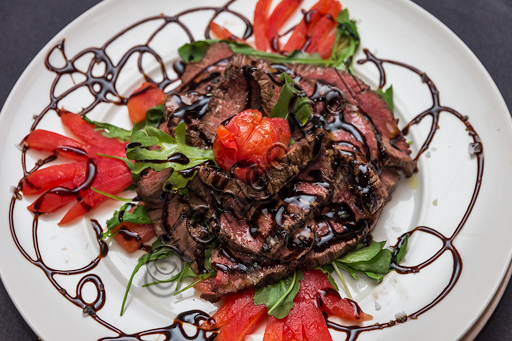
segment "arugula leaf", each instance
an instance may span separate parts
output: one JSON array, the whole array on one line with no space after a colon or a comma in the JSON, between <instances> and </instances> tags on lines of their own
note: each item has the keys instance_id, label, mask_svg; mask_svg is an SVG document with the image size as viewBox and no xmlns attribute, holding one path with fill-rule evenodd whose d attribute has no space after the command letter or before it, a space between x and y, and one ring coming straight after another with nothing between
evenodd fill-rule
<instances>
[{"instance_id":1,"label":"arugula leaf","mask_svg":"<svg viewBox=\"0 0 512 341\"><path fill-rule=\"evenodd\" d=\"M116 138L123 141L128 141L131 135L131 131L121 128L111 124L91 120L85 115L83 115L82 118L84 120L88 123L96 126L95 131L102 131L102 135L111 138Z\"/></svg>"},{"instance_id":2,"label":"arugula leaf","mask_svg":"<svg viewBox=\"0 0 512 341\"><path fill-rule=\"evenodd\" d=\"M187 63L192 62L198 62L203 58L211 44L220 40L205 40L203 41L197 41L193 43L188 43L182 46L178 50L178 52L183 61Z\"/></svg>"},{"instance_id":3,"label":"arugula leaf","mask_svg":"<svg viewBox=\"0 0 512 341\"><path fill-rule=\"evenodd\" d=\"M150 126L156 128L158 128L161 123L163 122L165 109L163 104L161 104L147 110L146 113L145 126Z\"/></svg>"},{"instance_id":4,"label":"arugula leaf","mask_svg":"<svg viewBox=\"0 0 512 341\"><path fill-rule=\"evenodd\" d=\"M257 305L265 304L267 308L267 313L279 319L281 319L287 316L294 305L293 300L297 294L300 288L299 281L304 279L304 274L300 271L294 271L293 276L283 280L276 284L256 289L254 297L254 304Z\"/></svg>"},{"instance_id":5,"label":"arugula leaf","mask_svg":"<svg viewBox=\"0 0 512 341\"><path fill-rule=\"evenodd\" d=\"M398 264L402 261L404 256L405 256L407 249L407 248L409 237L411 235L407 234L404 239L403 243L402 244L399 248L398 252L396 255L396 263Z\"/></svg>"},{"instance_id":6,"label":"arugula leaf","mask_svg":"<svg viewBox=\"0 0 512 341\"><path fill-rule=\"evenodd\" d=\"M96 126L95 131L102 131L102 135L111 138L116 138L122 141L129 141L131 136L133 132L144 128L145 126L149 126L157 128L164 119L164 105L162 104L149 109L146 112L146 119L138 124L135 124L132 130L127 130L108 123L90 120L86 115L82 115L82 119L88 123Z\"/></svg>"},{"instance_id":7,"label":"arugula leaf","mask_svg":"<svg viewBox=\"0 0 512 341\"><path fill-rule=\"evenodd\" d=\"M124 309L129 291L134 277L141 267L149 262L161 259L167 258L173 255L174 253L170 248L163 245L160 240L156 240L153 244L153 251L140 257L137 264L132 272L126 288L125 293L122 304L120 314L122 316L124 312Z\"/></svg>"},{"instance_id":8,"label":"arugula leaf","mask_svg":"<svg viewBox=\"0 0 512 341\"><path fill-rule=\"evenodd\" d=\"M392 84L389 88L384 91L383 90L379 88L376 92L381 96L386 103L392 112L394 110L393 95L393 89Z\"/></svg>"},{"instance_id":9,"label":"arugula leaf","mask_svg":"<svg viewBox=\"0 0 512 341\"><path fill-rule=\"evenodd\" d=\"M185 187L188 183L195 176L196 172L189 176L185 177L180 171L186 170L192 168L208 161L215 162L213 150L205 150L186 145L185 141L186 139L185 131L186 127L184 121L176 127L175 134L175 138L158 129L150 126L147 126L145 131L134 131L130 139L130 145L135 146L128 149L126 154L128 159L136 161L131 172L138 176L144 169L151 168L156 171L160 171L171 167L174 171L164 185L165 188L171 187L171 191L177 191ZM186 156L185 164L182 160L173 160L172 157L180 154ZM146 149L153 146L157 146L160 148L155 150Z\"/></svg>"},{"instance_id":10,"label":"arugula leaf","mask_svg":"<svg viewBox=\"0 0 512 341\"><path fill-rule=\"evenodd\" d=\"M105 192L104 192L93 187L91 187L91 190L97 193L107 197L111 199L121 201L128 202L132 202L133 199L129 198L124 198Z\"/></svg>"},{"instance_id":11,"label":"arugula leaf","mask_svg":"<svg viewBox=\"0 0 512 341\"><path fill-rule=\"evenodd\" d=\"M339 13L337 19L337 25L336 38L331 55L332 66L338 68L345 69L351 65L352 59L360 44L360 38L355 21L350 19L348 10L345 9Z\"/></svg>"},{"instance_id":12,"label":"arugula leaf","mask_svg":"<svg viewBox=\"0 0 512 341\"><path fill-rule=\"evenodd\" d=\"M316 53L312 55L296 50L285 56L285 55L262 51L257 50L250 46L239 42L227 40L219 40L209 39L186 44L179 48L178 52L184 62L198 62L204 57L211 44L222 42L228 44L232 51L236 54L244 54L250 56L269 60L278 63L298 63L325 66L329 66L332 61L322 59L319 54Z\"/></svg>"},{"instance_id":13,"label":"arugula leaf","mask_svg":"<svg viewBox=\"0 0 512 341\"><path fill-rule=\"evenodd\" d=\"M336 282L332 276L332 274L335 270L333 264L326 264L321 267L318 267L315 269L320 270L327 276L330 283L335 289L337 291L339 291L339 288Z\"/></svg>"},{"instance_id":14,"label":"arugula leaf","mask_svg":"<svg viewBox=\"0 0 512 341\"><path fill-rule=\"evenodd\" d=\"M375 256L371 259L367 261L363 261L346 264L351 268L357 271L365 272L382 273L388 273L390 270L390 266L392 258L392 252L387 249L383 249Z\"/></svg>"},{"instance_id":15,"label":"arugula leaf","mask_svg":"<svg viewBox=\"0 0 512 341\"><path fill-rule=\"evenodd\" d=\"M192 287L196 284L205 280L206 279L216 275L216 271L212 269L211 262L211 253L215 246L214 243L210 248L205 251L205 259L204 268L209 271L205 273L199 275L194 272L191 267L189 263L185 262L184 263L183 267L179 273L168 279L153 282L149 283L143 285L143 287L164 283L177 282L174 295L177 295L188 289ZM196 278L193 282L184 288L180 290L180 288L183 278Z\"/></svg>"},{"instance_id":16,"label":"arugula leaf","mask_svg":"<svg viewBox=\"0 0 512 341\"><path fill-rule=\"evenodd\" d=\"M288 119L288 115L291 113L295 115L302 125L305 125L312 113L310 105L311 102L304 91L297 87L293 79L287 74L283 72L280 76L280 79L284 84L278 99L269 117L278 117ZM291 108L292 104L294 108Z\"/></svg>"},{"instance_id":17,"label":"arugula leaf","mask_svg":"<svg viewBox=\"0 0 512 341\"><path fill-rule=\"evenodd\" d=\"M385 240L381 242L375 242L371 243L368 247L364 247L357 250L349 253L342 257L338 259L339 262L344 263L354 263L359 262L368 261L375 257L383 248L386 242Z\"/></svg>"},{"instance_id":18,"label":"arugula leaf","mask_svg":"<svg viewBox=\"0 0 512 341\"><path fill-rule=\"evenodd\" d=\"M115 211L112 217L106 223L107 227L107 231L102 234L102 240L114 236L118 232L112 232L113 229L120 225L122 221L125 222L129 222L139 224L151 224L152 222L147 215L144 205L136 205L132 203L125 203L120 209ZM135 205L133 212L128 212L134 207Z\"/></svg>"}]
</instances>

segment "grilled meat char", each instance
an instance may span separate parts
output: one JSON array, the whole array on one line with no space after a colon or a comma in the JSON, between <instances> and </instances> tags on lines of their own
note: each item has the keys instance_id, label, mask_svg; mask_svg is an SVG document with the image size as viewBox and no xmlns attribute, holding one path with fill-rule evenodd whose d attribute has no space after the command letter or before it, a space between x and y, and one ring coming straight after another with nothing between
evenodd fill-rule
<instances>
[{"instance_id":1,"label":"grilled meat char","mask_svg":"<svg viewBox=\"0 0 512 341\"><path fill-rule=\"evenodd\" d=\"M147 170L139 179L137 192L164 243L172 247L198 272L204 272L205 251L212 247L211 264L218 274L202 285L202 297L214 302L225 294L278 281L297 269L309 270L341 256L369 237L368 236L400 178L400 172L410 176L416 167L404 138L392 113L380 96L354 75L343 71L306 65L284 65L233 54L225 43L213 44L200 62L187 64L181 84L165 101L166 121L161 128L172 135L177 124L184 121L187 126L187 143L199 148L211 148L218 127L245 109L258 109L267 117L273 109L283 86L279 76L283 71L290 75L311 101L312 116L304 126L291 120L292 135L295 141L269 171L259 176L254 183L248 184L236 178L233 174L205 164L199 167L196 177L188 184L188 197L167 191L162 187L172 172Z\"/></svg>"}]
</instances>

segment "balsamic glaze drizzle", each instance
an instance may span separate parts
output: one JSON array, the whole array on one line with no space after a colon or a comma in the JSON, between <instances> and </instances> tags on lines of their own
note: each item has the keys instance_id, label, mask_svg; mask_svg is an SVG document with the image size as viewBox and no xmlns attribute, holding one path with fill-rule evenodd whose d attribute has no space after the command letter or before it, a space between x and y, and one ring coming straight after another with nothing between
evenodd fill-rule
<instances>
[{"instance_id":1,"label":"balsamic glaze drizzle","mask_svg":"<svg viewBox=\"0 0 512 341\"><path fill-rule=\"evenodd\" d=\"M81 114L88 113L101 103L109 103L117 105L125 105L128 99L120 95L116 88L116 83L129 58L134 54L138 54L137 67L146 81L153 83L162 89L178 81L184 68L182 64L176 62L173 68L179 76L173 79L168 75L162 57L149 46L157 34L170 24L176 24L193 43L194 38L191 32L180 18L194 12L213 11L209 24L222 13L227 13L241 20L245 25L244 40L252 35L252 25L246 17L229 8L237 0L231 0L222 7L202 7L190 9L172 16L160 15L147 18L133 24L109 39L103 46L87 48L68 60L64 47L64 40L55 45L48 53L44 63L47 69L56 74L50 89L50 103L36 116L30 130L35 129L50 110L58 113L60 101L79 88L86 87L94 97L94 101L83 109ZM140 340L149 335L163 335L166 340L211 340L215 338L215 332L209 334L197 327L195 335L188 335L183 328L184 322L198 327L201 322L210 318L207 314L197 310L193 310L179 314L171 325L131 334L126 333L109 323L98 315L106 301L106 290L101 279L98 275L90 273L108 253L108 247L101 238L102 228L95 220L90 220L99 248L98 256L87 265L79 269L65 270L51 268L43 261L38 242L39 214L34 215L32 226L32 235L35 257L31 256L20 242L16 233L15 220L15 203L22 199L21 190L22 181L30 174L46 164L55 160L57 156L53 155L38 161L32 169L27 170L26 159L27 147L23 147L21 154L23 177L14 190L9 209L9 225L13 240L20 252L29 262L42 270L52 284L68 301L81 308L83 312L118 336L104 338L100 340ZM366 58L357 62L361 64L371 62L378 68L380 75L379 87L382 88L386 83L385 63L405 68L418 75L428 87L432 96L432 106L414 118L403 130L405 136L411 127L419 123L427 116L432 117L432 125L429 134L415 158L416 162L429 147L439 127L438 123L440 115L445 112L454 116L464 123L469 134L473 139L476 151L477 173L475 185L469 206L452 235L447 237L432 228L425 226L417 227L407 234L413 235L419 232L427 233L441 239L443 247L429 259L416 266L391 265L399 274L417 273L434 262L447 251L451 253L454 263L450 281L440 294L429 304L415 312L404 317L385 323L379 323L368 326L344 326L327 320L328 327L347 333L347 340L354 340L363 332L385 328L419 317L446 297L459 279L462 269L462 259L453 242L460 232L472 211L480 190L484 167L484 158L482 141L466 116L451 108L441 105L439 92L433 81L424 73L414 67L400 62L378 58L365 49ZM119 38L141 25L152 21L162 21L161 25L152 33L145 44L132 46L116 65L107 53L107 48ZM142 66L142 58L145 53L154 57L159 64L163 79L157 82L150 78L145 72ZM57 84L64 75L72 75L76 73L85 76L85 80L74 85L60 94L56 94ZM55 275L81 275L74 293L70 293L55 280ZM83 184L76 189L63 189L60 194L73 195L93 181L96 170L94 162L88 160L88 174ZM91 283L96 287L97 295L93 302L86 302L82 295L82 289L86 283ZM87 54L94 54L87 71L81 71L75 65L75 61ZM59 52L67 63L61 67L55 67L50 61L50 57L55 51ZM95 66L104 63L105 72L103 77L93 76L92 71ZM81 150L75 150L71 147L62 146L57 152L81 154ZM210 38L209 25L204 32L206 38ZM397 245L403 243L405 235L399 238ZM177 162L183 159L181 155L175 155Z\"/></svg>"}]
</instances>

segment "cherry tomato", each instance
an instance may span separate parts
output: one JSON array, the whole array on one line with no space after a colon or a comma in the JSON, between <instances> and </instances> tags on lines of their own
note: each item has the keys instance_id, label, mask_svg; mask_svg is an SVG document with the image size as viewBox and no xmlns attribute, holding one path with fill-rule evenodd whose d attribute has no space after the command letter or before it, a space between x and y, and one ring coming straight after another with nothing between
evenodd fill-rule
<instances>
[{"instance_id":1,"label":"cherry tomato","mask_svg":"<svg viewBox=\"0 0 512 341\"><path fill-rule=\"evenodd\" d=\"M273 118L263 117L259 110L248 109L233 117L226 126L221 125L217 130L217 136L213 145L213 150L216 161L223 170L232 171L236 176L245 181L250 181L255 174L253 170L255 166L263 170L267 169L272 162L285 154L291 137L290 129L287 120L280 118Z\"/></svg>"}]
</instances>

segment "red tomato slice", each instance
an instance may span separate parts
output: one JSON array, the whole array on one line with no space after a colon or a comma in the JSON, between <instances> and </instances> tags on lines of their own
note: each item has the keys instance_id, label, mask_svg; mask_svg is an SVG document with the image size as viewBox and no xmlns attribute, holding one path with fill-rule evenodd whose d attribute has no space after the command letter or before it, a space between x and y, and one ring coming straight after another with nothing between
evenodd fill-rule
<instances>
[{"instance_id":1,"label":"red tomato slice","mask_svg":"<svg viewBox=\"0 0 512 341\"><path fill-rule=\"evenodd\" d=\"M218 127L217 132L217 137L214 142L213 146L213 150L215 158L220 167L227 171L231 171L234 165L239 165L233 171L236 176L241 179L248 182L267 167L275 160L285 154L291 137L288 121L282 118L274 118L262 117L262 113L257 110L248 109L233 117L225 126ZM255 166L260 169L252 167Z\"/></svg>"},{"instance_id":2,"label":"red tomato slice","mask_svg":"<svg viewBox=\"0 0 512 341\"><path fill-rule=\"evenodd\" d=\"M226 28L219 25L213 22L209 23L209 27L211 31L218 39L225 40L229 40L236 41L242 43L246 43L246 41L242 39L237 37Z\"/></svg>"},{"instance_id":3,"label":"red tomato slice","mask_svg":"<svg viewBox=\"0 0 512 341\"><path fill-rule=\"evenodd\" d=\"M131 253L141 249L143 246L143 244L149 241L154 237L155 237L155 233L153 224L137 224L128 222L124 222L113 230L115 231L113 232L121 230L120 232L113 237L125 250Z\"/></svg>"},{"instance_id":4,"label":"red tomato slice","mask_svg":"<svg viewBox=\"0 0 512 341\"><path fill-rule=\"evenodd\" d=\"M244 341L245 337L254 331L258 325L266 317L266 307L263 305L255 306L253 301L254 297L254 290L249 290L239 293L235 293L228 296L223 304L210 320L204 322L200 327L205 330L221 329L215 340Z\"/></svg>"},{"instance_id":5,"label":"red tomato slice","mask_svg":"<svg viewBox=\"0 0 512 341\"><path fill-rule=\"evenodd\" d=\"M140 87L133 92L129 99L127 104L129 115L131 122L139 123L145 119L147 110L158 105L162 104L166 97L165 93L155 85L152 83L144 82Z\"/></svg>"},{"instance_id":6,"label":"red tomato slice","mask_svg":"<svg viewBox=\"0 0 512 341\"><path fill-rule=\"evenodd\" d=\"M76 196L64 196L51 192L45 193L32 203L28 208L32 212L41 214L42 213L51 213L56 211L60 208L67 205L69 203L76 200ZM64 188L71 189L75 188L77 186L73 181L69 181L64 183L59 186Z\"/></svg>"},{"instance_id":7,"label":"red tomato slice","mask_svg":"<svg viewBox=\"0 0 512 341\"><path fill-rule=\"evenodd\" d=\"M303 0L283 0L274 10L270 17L268 21L267 32L267 39L269 40L271 49L273 51L280 51L279 32L283 26L286 22L299 7Z\"/></svg>"},{"instance_id":8,"label":"red tomato slice","mask_svg":"<svg viewBox=\"0 0 512 341\"><path fill-rule=\"evenodd\" d=\"M106 159L100 158L95 161L97 168L97 174L91 186L106 193L114 194L118 194L133 183L131 173L127 167L122 161L111 159ZM87 189L80 193L81 200L69 210L59 223L61 225L68 223L91 210L107 199L107 197L91 190Z\"/></svg>"},{"instance_id":9,"label":"red tomato slice","mask_svg":"<svg viewBox=\"0 0 512 341\"><path fill-rule=\"evenodd\" d=\"M337 24L336 19L338 14L341 9L341 4L337 1L331 1L329 8L326 14L319 19L315 25L311 27L310 38L311 36L311 42L307 48L306 47L306 52L311 53L318 52L318 47L325 37L327 33L329 33L336 28Z\"/></svg>"},{"instance_id":10,"label":"red tomato slice","mask_svg":"<svg viewBox=\"0 0 512 341\"><path fill-rule=\"evenodd\" d=\"M306 42L306 39L308 35L308 27L312 27L316 24L323 14L325 14L328 10L331 0L320 0L308 11L309 13L308 23L306 25L306 17L301 21L293 31L288 41L282 51L291 52L296 49L301 50Z\"/></svg>"},{"instance_id":11,"label":"red tomato slice","mask_svg":"<svg viewBox=\"0 0 512 341\"><path fill-rule=\"evenodd\" d=\"M75 162L75 163L55 165L40 169L28 175L22 182L22 190L23 194L27 195L43 193L49 189L56 187L70 181L74 180L78 185L84 181L87 168L86 162Z\"/></svg>"},{"instance_id":12,"label":"red tomato slice","mask_svg":"<svg viewBox=\"0 0 512 341\"><path fill-rule=\"evenodd\" d=\"M80 152L83 151L89 153L90 148L75 140L47 130L38 129L33 131L24 139L23 143L28 147L37 150L47 151L52 153L57 154L69 159L76 160L85 160L89 157Z\"/></svg>"},{"instance_id":13,"label":"red tomato slice","mask_svg":"<svg viewBox=\"0 0 512 341\"><path fill-rule=\"evenodd\" d=\"M259 0L255 6L254 17L253 32L254 30L255 43L256 49L263 51L267 51L269 44L266 34L267 30L268 16L272 0Z\"/></svg>"},{"instance_id":14,"label":"red tomato slice","mask_svg":"<svg viewBox=\"0 0 512 341\"><path fill-rule=\"evenodd\" d=\"M92 152L100 152L105 154L123 157L126 156L125 151L125 147L126 143L118 141L117 139L107 137L102 135L101 131L95 131L95 126L84 121L81 117L82 116L63 110L60 113L61 120L64 126L69 129L72 133L83 141L95 147L90 149ZM96 157L95 153L89 157Z\"/></svg>"}]
</instances>

